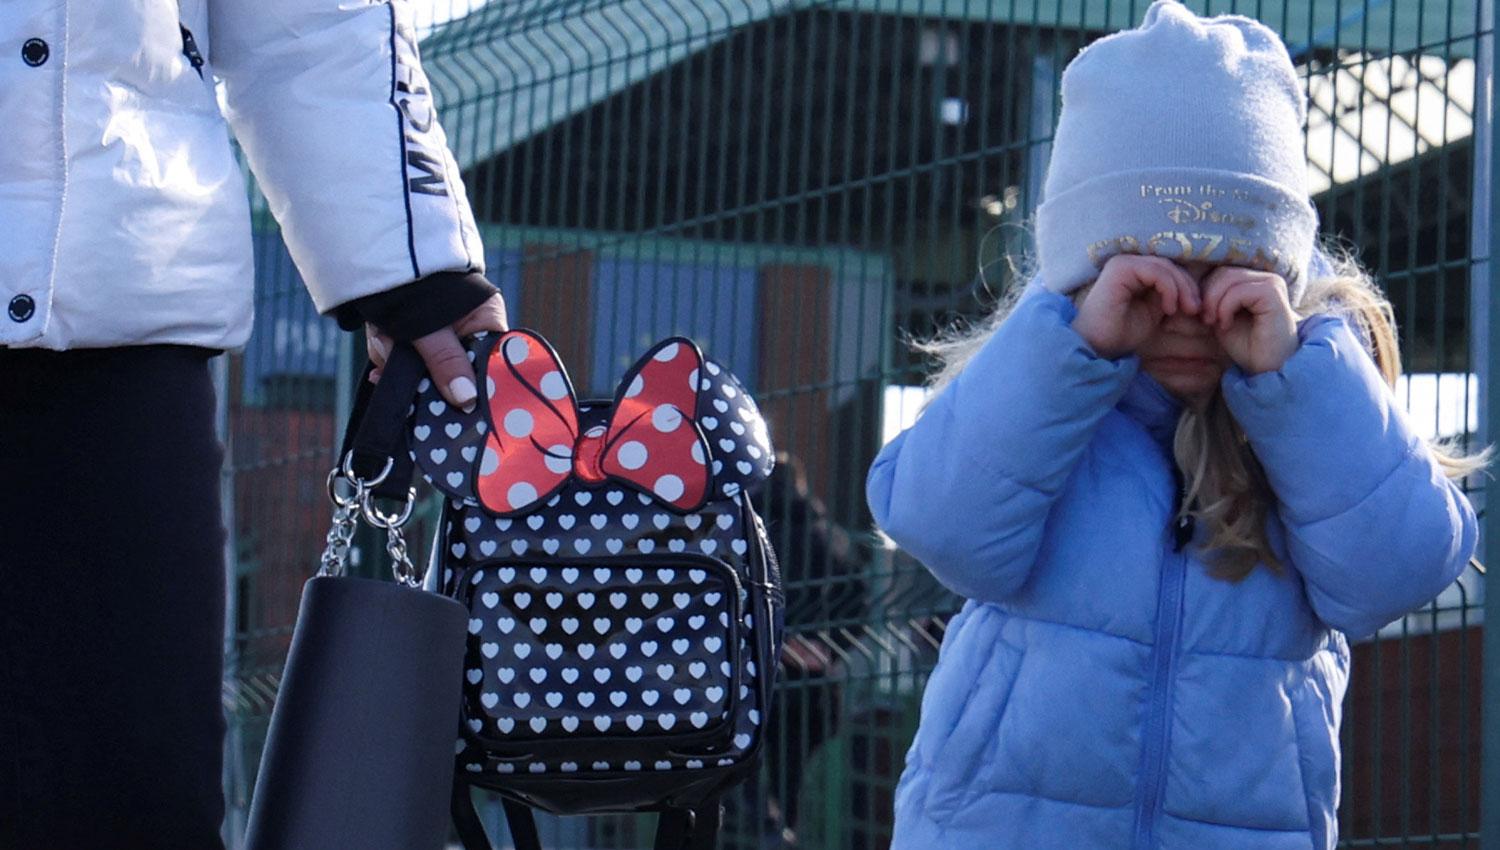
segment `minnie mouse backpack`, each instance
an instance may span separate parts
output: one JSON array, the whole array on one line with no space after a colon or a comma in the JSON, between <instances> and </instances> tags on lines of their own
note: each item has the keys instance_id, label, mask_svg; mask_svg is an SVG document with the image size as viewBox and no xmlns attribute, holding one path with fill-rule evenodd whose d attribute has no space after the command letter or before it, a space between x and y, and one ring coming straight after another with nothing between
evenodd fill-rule
<instances>
[{"instance_id":1,"label":"minnie mouse backpack","mask_svg":"<svg viewBox=\"0 0 1500 850\"><path fill-rule=\"evenodd\" d=\"M454 820L466 850L489 850L491 845L473 807L472 787L500 793L517 850L540 850L531 808L562 815L660 810L656 848L682 850L715 847L722 794L755 773L780 652L784 600L777 562L749 494L770 475L773 459L766 426L755 403L728 369L706 358L691 340L677 337L657 343L625 374L612 400L580 401L555 350L534 331L478 335L467 343L483 386L471 413L447 405L427 379L420 383L409 426L411 459L424 477L446 496L431 575L442 575L442 591L468 608L469 618L453 805Z\"/></svg>"}]
</instances>

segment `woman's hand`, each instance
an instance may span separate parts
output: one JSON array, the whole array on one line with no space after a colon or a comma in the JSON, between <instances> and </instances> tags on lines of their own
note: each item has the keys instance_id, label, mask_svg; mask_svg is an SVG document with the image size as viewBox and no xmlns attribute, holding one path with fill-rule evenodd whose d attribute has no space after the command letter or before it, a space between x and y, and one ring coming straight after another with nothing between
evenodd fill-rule
<instances>
[{"instance_id":1,"label":"woman's hand","mask_svg":"<svg viewBox=\"0 0 1500 850\"><path fill-rule=\"evenodd\" d=\"M1296 315L1289 304L1286 281L1274 273L1232 266L1222 266L1210 272L1203 280L1202 320L1213 329L1221 345L1232 360L1248 375L1279 370L1299 346Z\"/></svg>"},{"instance_id":2,"label":"woman's hand","mask_svg":"<svg viewBox=\"0 0 1500 850\"><path fill-rule=\"evenodd\" d=\"M1071 325L1100 357L1114 359L1131 353L1152 334L1163 318L1181 310L1189 315L1198 315L1201 305L1199 287L1186 270L1167 259L1148 255L1117 254L1106 261L1098 278L1092 284Z\"/></svg>"},{"instance_id":3,"label":"woman's hand","mask_svg":"<svg viewBox=\"0 0 1500 850\"><path fill-rule=\"evenodd\" d=\"M477 396L476 374L459 339L480 331L502 332L508 329L507 315L503 297L497 292L478 307L449 327L418 338L412 343L422 357L442 397L453 405L470 412ZM367 348L370 360L376 367L370 375L371 382L377 382L393 344L392 340L372 325L366 324Z\"/></svg>"}]
</instances>

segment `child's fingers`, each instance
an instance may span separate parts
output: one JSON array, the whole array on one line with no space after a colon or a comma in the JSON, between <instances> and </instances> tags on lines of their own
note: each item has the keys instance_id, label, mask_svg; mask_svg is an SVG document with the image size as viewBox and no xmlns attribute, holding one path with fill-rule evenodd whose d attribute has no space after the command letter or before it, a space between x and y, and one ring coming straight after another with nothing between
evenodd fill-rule
<instances>
[{"instance_id":1,"label":"child's fingers","mask_svg":"<svg viewBox=\"0 0 1500 850\"><path fill-rule=\"evenodd\" d=\"M1185 312L1191 315L1201 315L1201 294L1198 282L1181 266L1174 262L1169 262L1170 267L1174 273L1183 294L1180 301Z\"/></svg>"},{"instance_id":2,"label":"child's fingers","mask_svg":"<svg viewBox=\"0 0 1500 850\"><path fill-rule=\"evenodd\" d=\"M1122 277L1122 285L1132 298L1152 290L1158 293L1162 311L1166 316L1174 315L1179 304L1180 286L1173 271L1173 264L1159 257L1131 257L1132 262Z\"/></svg>"},{"instance_id":3,"label":"child's fingers","mask_svg":"<svg viewBox=\"0 0 1500 850\"><path fill-rule=\"evenodd\" d=\"M1244 308L1255 314L1263 312L1260 308L1264 294L1264 290L1255 279L1241 278L1231 282L1226 288L1217 302L1215 314L1219 328L1227 330L1233 325L1236 315Z\"/></svg>"},{"instance_id":4,"label":"child's fingers","mask_svg":"<svg viewBox=\"0 0 1500 850\"><path fill-rule=\"evenodd\" d=\"M1149 264L1151 268L1161 270L1164 274L1160 285L1172 287L1172 301L1174 309L1166 314L1173 315L1178 309L1189 315L1201 315L1201 295L1199 285L1183 267L1168 258L1152 256L1144 256L1139 258Z\"/></svg>"},{"instance_id":5,"label":"child's fingers","mask_svg":"<svg viewBox=\"0 0 1500 850\"><path fill-rule=\"evenodd\" d=\"M1169 316L1176 314L1181 296L1177 283L1169 272L1151 279L1160 295L1164 313Z\"/></svg>"},{"instance_id":6,"label":"child's fingers","mask_svg":"<svg viewBox=\"0 0 1500 850\"><path fill-rule=\"evenodd\" d=\"M1140 257L1154 269L1160 269L1164 274L1164 284L1172 287L1176 307L1189 314L1195 314L1199 308L1199 287L1192 277L1182 266L1167 258L1149 255Z\"/></svg>"},{"instance_id":7,"label":"child's fingers","mask_svg":"<svg viewBox=\"0 0 1500 850\"><path fill-rule=\"evenodd\" d=\"M1204 280L1200 317L1205 323L1216 328L1227 328L1228 324L1221 319L1221 302L1225 294L1237 281L1241 280L1240 269L1230 266L1222 266L1208 273ZM1227 315L1232 319L1233 312Z\"/></svg>"}]
</instances>

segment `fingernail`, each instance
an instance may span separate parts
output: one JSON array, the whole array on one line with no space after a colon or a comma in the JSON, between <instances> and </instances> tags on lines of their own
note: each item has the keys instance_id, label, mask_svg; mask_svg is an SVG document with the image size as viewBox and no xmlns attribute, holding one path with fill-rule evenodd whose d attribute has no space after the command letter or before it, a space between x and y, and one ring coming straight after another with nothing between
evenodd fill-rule
<instances>
[{"instance_id":1,"label":"fingernail","mask_svg":"<svg viewBox=\"0 0 1500 850\"><path fill-rule=\"evenodd\" d=\"M448 386L449 391L454 400L467 412L471 412L473 407L472 403L477 396L477 389L473 380L465 375L452 380Z\"/></svg>"},{"instance_id":2,"label":"fingernail","mask_svg":"<svg viewBox=\"0 0 1500 850\"><path fill-rule=\"evenodd\" d=\"M388 358L388 352L385 346L375 337L369 337L367 346L373 358L377 357L382 360Z\"/></svg>"}]
</instances>

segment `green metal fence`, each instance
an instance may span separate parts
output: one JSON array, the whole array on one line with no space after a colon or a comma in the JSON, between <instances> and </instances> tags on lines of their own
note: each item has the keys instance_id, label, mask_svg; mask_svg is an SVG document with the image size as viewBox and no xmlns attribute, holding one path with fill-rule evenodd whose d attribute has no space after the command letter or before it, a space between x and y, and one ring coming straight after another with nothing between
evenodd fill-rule
<instances>
[{"instance_id":1,"label":"green metal fence","mask_svg":"<svg viewBox=\"0 0 1500 850\"><path fill-rule=\"evenodd\" d=\"M881 445L916 415L926 366L904 342L989 308L1012 277L1005 259L1024 250L1046 163L1062 66L1090 39L1138 22L1147 3L1089 0L451 0L424 6L422 56L485 238L489 275L504 291L516 322L545 332L586 388L603 391L654 338L685 332L743 377L761 400L784 463L760 501L787 570L789 646L762 779L730 801L725 847L885 848L890 838L892 792L916 723L919 697L956 599L874 532L863 499L863 473ZM1395 302L1409 377L1399 387L1420 430L1478 441L1482 416L1500 396L1488 376L1499 326L1488 298L1500 270L1487 259L1496 220L1489 182L1496 154L1486 109L1492 16L1487 0L1198 2L1195 12L1252 14L1282 32L1310 90L1309 172L1323 226L1355 245ZM238 837L302 582L310 573L328 521L322 483L361 350L314 313L268 215L257 215L257 335L230 363L224 381L236 581L225 693L232 729L226 774L232 840ZM1344 846L1460 847L1479 844L1481 789L1500 804L1500 781L1481 784L1481 762L1500 766L1500 736L1479 722L1482 696L1499 701L1482 664L1483 579L1472 573L1427 608L1359 646L1345 710L1342 827ZM648 845L652 816L547 821L549 847L632 848ZM360 569L376 575L379 546L367 543Z\"/></svg>"}]
</instances>

